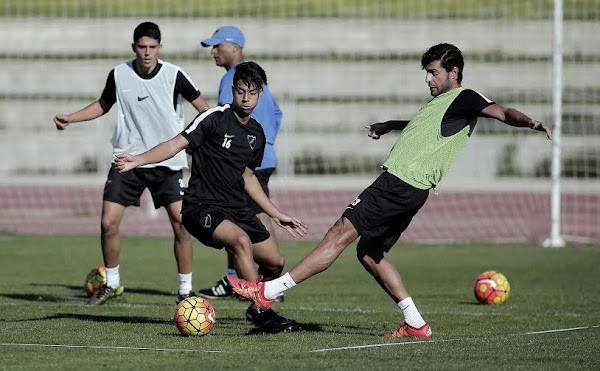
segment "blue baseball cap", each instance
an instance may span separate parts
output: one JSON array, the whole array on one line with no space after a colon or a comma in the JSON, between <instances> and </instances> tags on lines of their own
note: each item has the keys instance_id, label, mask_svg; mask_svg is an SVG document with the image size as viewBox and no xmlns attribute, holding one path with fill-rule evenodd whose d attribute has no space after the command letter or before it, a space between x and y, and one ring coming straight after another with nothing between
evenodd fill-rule
<instances>
[{"instance_id":1,"label":"blue baseball cap","mask_svg":"<svg viewBox=\"0 0 600 371\"><path fill-rule=\"evenodd\" d=\"M205 47L218 45L224 42L228 42L237 44L243 48L245 42L245 38L243 34L237 27L233 26L220 26L214 33L210 38L201 41L201 45Z\"/></svg>"}]
</instances>

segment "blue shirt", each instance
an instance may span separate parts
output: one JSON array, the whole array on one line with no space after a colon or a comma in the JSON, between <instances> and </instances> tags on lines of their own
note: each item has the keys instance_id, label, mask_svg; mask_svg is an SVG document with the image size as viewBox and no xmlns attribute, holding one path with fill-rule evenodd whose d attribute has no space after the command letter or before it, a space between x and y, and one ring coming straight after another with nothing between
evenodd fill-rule
<instances>
[{"instance_id":1,"label":"blue shirt","mask_svg":"<svg viewBox=\"0 0 600 371\"><path fill-rule=\"evenodd\" d=\"M268 85L264 85L263 90L258 103L251 116L261 124L266 137L266 145L262 162L260 166L255 169L259 170L276 167L276 157L274 149L275 140L281 124L282 116L282 112L270 91ZM233 67L223 76L220 82L218 102L219 106L233 103L233 97L232 90L235 67Z\"/></svg>"}]
</instances>

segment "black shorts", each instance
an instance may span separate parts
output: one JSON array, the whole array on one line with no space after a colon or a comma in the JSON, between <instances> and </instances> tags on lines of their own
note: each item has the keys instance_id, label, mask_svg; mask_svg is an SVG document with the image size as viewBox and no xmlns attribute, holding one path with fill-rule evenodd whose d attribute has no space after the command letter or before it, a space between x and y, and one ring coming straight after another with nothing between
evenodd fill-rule
<instances>
[{"instance_id":1,"label":"black shorts","mask_svg":"<svg viewBox=\"0 0 600 371\"><path fill-rule=\"evenodd\" d=\"M408 226L414 216L427 200L429 191L416 188L406 183L388 172L384 172L347 207L343 214L353 225L357 230L361 237L382 247L384 251L388 252Z\"/></svg>"},{"instance_id":2,"label":"black shorts","mask_svg":"<svg viewBox=\"0 0 600 371\"><path fill-rule=\"evenodd\" d=\"M144 168L137 168L120 174L113 163L109 172L104 188L103 200L117 203L124 206L140 206L140 198L145 188L148 188L152 196L155 208L159 208L183 199L184 184L182 170L175 171L166 167Z\"/></svg>"},{"instance_id":3,"label":"black shorts","mask_svg":"<svg viewBox=\"0 0 600 371\"><path fill-rule=\"evenodd\" d=\"M268 196L270 195L268 184L271 176L275 170L275 168L268 168L255 171L255 175L257 178L265 194ZM255 201L246 194L247 200L246 205L256 214L262 213L264 212L260 206L254 202Z\"/></svg>"},{"instance_id":4,"label":"black shorts","mask_svg":"<svg viewBox=\"0 0 600 371\"><path fill-rule=\"evenodd\" d=\"M266 228L253 211L248 208L242 208L235 210L221 208L216 206L203 205L199 205L191 209L184 210L182 214L182 223L189 233L204 245L222 250L223 246L217 245L213 240L213 235L215 230L224 220L228 220L235 224L247 233L250 239L253 244L263 242L269 238L270 234Z\"/></svg>"}]
</instances>

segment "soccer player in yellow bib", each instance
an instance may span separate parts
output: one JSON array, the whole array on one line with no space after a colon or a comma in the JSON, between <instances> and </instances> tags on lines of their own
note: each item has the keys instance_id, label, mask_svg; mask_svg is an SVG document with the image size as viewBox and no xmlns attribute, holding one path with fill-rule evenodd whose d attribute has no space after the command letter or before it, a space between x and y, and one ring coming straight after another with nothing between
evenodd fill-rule
<instances>
[{"instance_id":1,"label":"soccer player in yellow bib","mask_svg":"<svg viewBox=\"0 0 600 371\"><path fill-rule=\"evenodd\" d=\"M316 247L286 274L272 281L254 283L231 277L227 278L236 294L252 300L258 308L267 309L281 293L330 267L340 254L354 241L360 237L357 247L357 256L362 265L400 309L404 318L398 328L385 335L390 338L414 337L427 338L432 336L431 328L422 317L404 285L399 272L385 256L408 226L412 218L425 203L429 193L443 178L472 133L478 117L489 117L511 126L526 128L544 132L548 140L552 138L551 130L545 123L530 118L516 109L502 107L476 91L462 87L464 60L461 52L456 46L449 44L438 44L428 49L422 56L421 64L426 73L425 80L433 97L410 121L400 120L373 124L366 127L371 138L376 139L392 130L403 130L383 166L383 173L350 204Z\"/></svg>"}]
</instances>

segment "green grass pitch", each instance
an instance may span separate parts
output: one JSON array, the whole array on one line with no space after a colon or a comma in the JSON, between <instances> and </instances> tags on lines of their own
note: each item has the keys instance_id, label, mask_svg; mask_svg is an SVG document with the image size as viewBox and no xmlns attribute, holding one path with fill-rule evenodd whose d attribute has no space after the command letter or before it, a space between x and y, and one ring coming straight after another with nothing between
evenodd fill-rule
<instances>
[{"instance_id":1,"label":"green grass pitch","mask_svg":"<svg viewBox=\"0 0 600 371\"><path fill-rule=\"evenodd\" d=\"M356 260L353 247L349 248L330 269L287 292L285 302L276 304L273 309L297 320L301 327L296 331L277 335L255 334L244 316L246 302L213 300L217 321L215 329L206 337L182 338L173 323L177 279L171 239L128 237L122 242L121 277L126 290L124 296L103 306L92 307L85 304L82 279L92 267L102 263L97 236L26 236L0 233L0 370L101 370L230 369L258 370L337 369L351 370L432 369L438 370L499 369L596 369L600 345L600 245L548 249L524 244L396 245L388 256L400 270L416 304L432 327L434 336L431 340L389 340L381 336L402 321L399 311ZM512 285L508 302L498 306L477 305L471 289L478 273L493 268L505 274ZM224 273L225 253L196 244L194 260L194 288L198 289L211 284ZM314 242L283 242L281 247L290 268L314 247Z\"/></svg>"}]
</instances>

